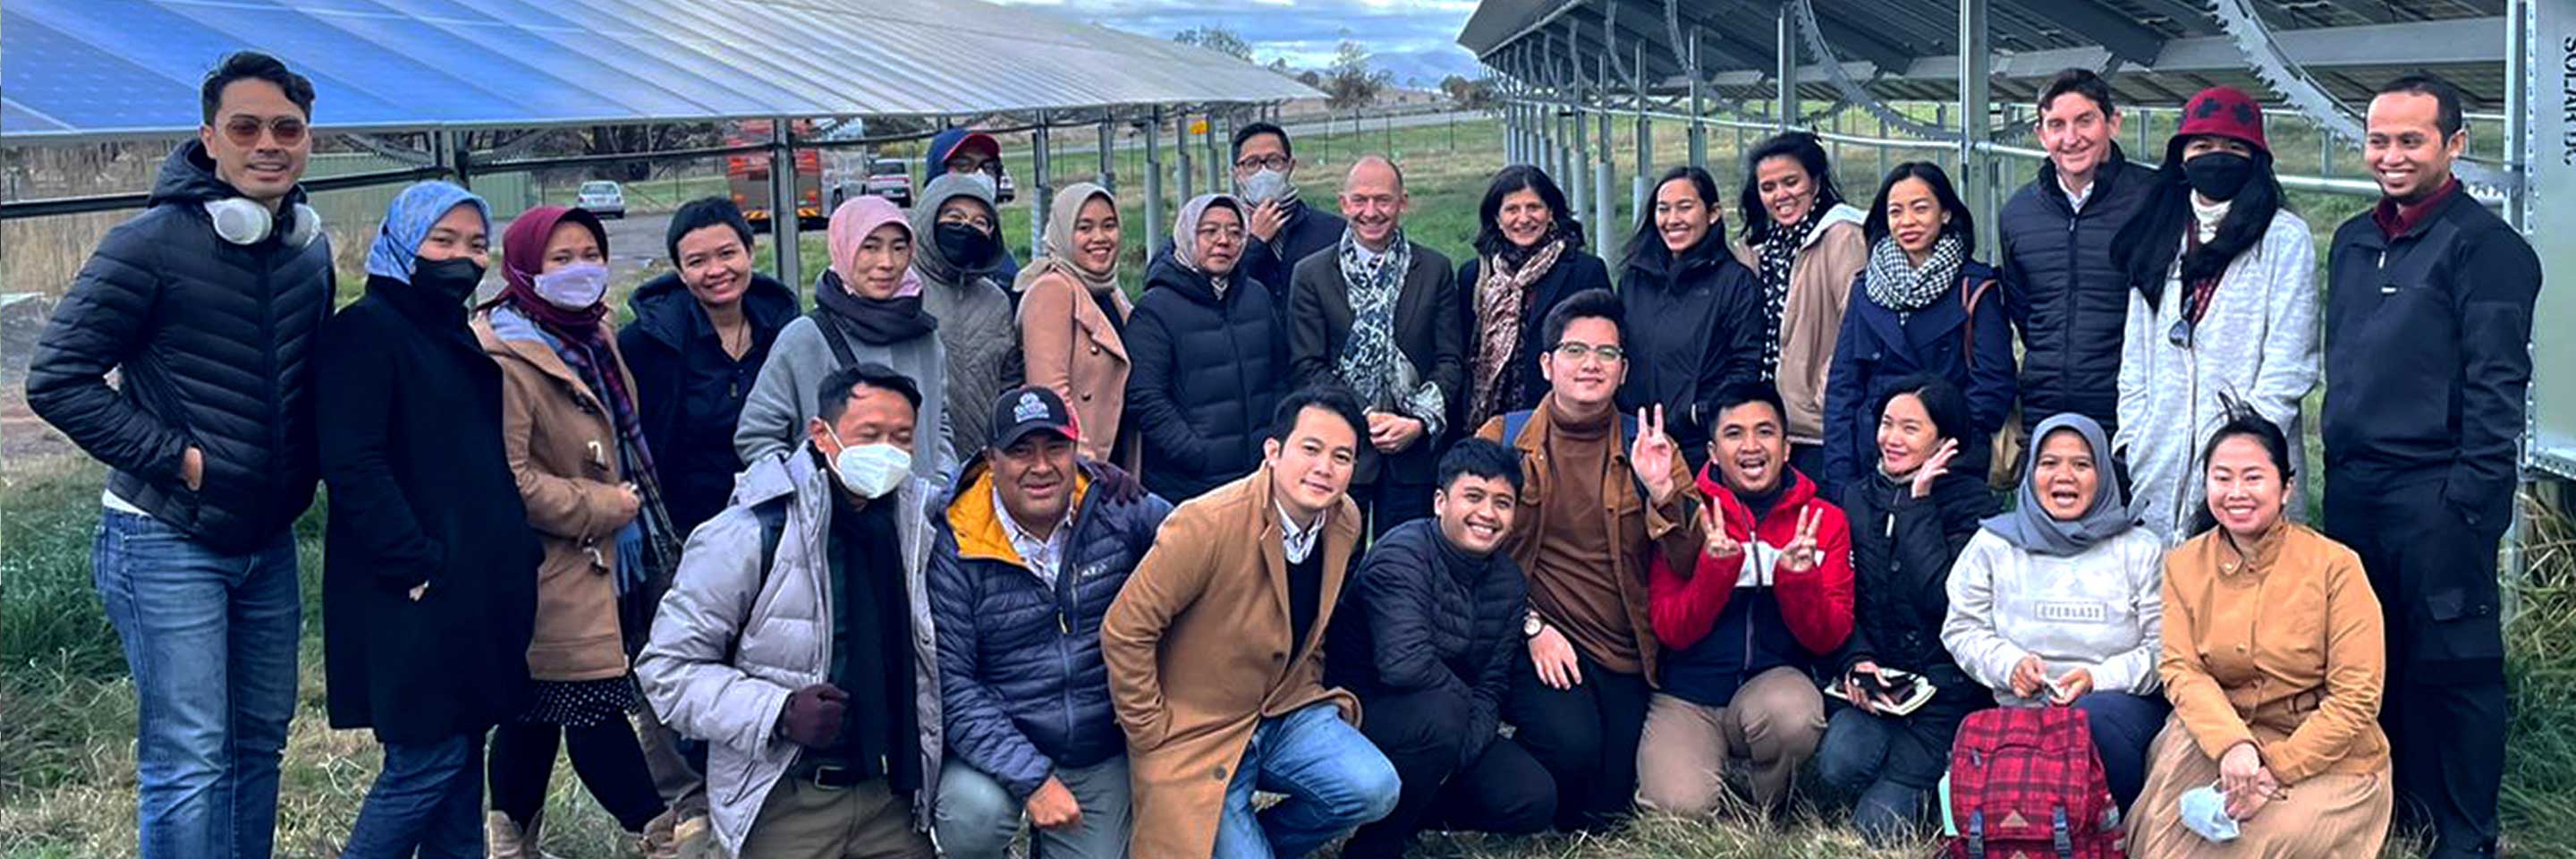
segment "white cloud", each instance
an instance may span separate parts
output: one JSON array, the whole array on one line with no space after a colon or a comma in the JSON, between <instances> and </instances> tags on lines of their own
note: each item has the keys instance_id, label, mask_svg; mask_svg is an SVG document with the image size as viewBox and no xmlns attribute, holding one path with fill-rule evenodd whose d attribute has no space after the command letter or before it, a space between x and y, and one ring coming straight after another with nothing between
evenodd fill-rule
<instances>
[{"instance_id":1,"label":"white cloud","mask_svg":"<svg viewBox=\"0 0 2576 859\"><path fill-rule=\"evenodd\" d=\"M1476 0L1200 0L993 0L1006 4L1047 6L1054 13L1160 38L1191 28L1214 25L1231 29L1253 43L1258 62L1281 58L1299 67L1319 67L1331 63L1342 39L1356 40L1381 60L1380 66L1396 70L1399 82L1408 76L1434 78L1446 73L1475 74L1474 59L1455 44L1456 35L1476 6Z\"/></svg>"}]
</instances>

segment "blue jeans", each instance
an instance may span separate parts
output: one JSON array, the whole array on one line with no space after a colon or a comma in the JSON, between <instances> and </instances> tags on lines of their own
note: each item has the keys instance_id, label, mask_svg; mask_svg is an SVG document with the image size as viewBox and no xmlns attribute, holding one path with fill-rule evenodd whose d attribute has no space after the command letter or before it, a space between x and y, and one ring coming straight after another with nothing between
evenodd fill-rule
<instances>
[{"instance_id":1,"label":"blue jeans","mask_svg":"<svg viewBox=\"0 0 2576 859\"><path fill-rule=\"evenodd\" d=\"M478 859L484 855L482 800L483 736L480 732L425 744L386 744L381 771L366 797L341 857L347 859Z\"/></svg>"},{"instance_id":2,"label":"blue jeans","mask_svg":"<svg viewBox=\"0 0 2576 859\"><path fill-rule=\"evenodd\" d=\"M1912 717L1884 717L1845 707L1832 714L1815 760L1819 777L1829 786L1852 799L1854 825L1873 846L1889 846L1911 837L1938 831L1937 826L1926 826L1926 802L1947 768L1951 742L1961 717L1956 715L1931 715L1919 712Z\"/></svg>"},{"instance_id":3,"label":"blue jeans","mask_svg":"<svg viewBox=\"0 0 2576 859\"><path fill-rule=\"evenodd\" d=\"M138 699L139 845L142 858L264 859L272 853L280 761L295 703L301 599L296 548L291 531L282 529L262 550L240 555L220 554L150 517L104 510L93 552L94 577L108 617L120 635Z\"/></svg>"},{"instance_id":4,"label":"blue jeans","mask_svg":"<svg viewBox=\"0 0 2576 859\"><path fill-rule=\"evenodd\" d=\"M1399 777L1391 764L1361 732L1342 721L1334 704L1319 703L1260 723L1227 790L1213 850L1213 859L1292 859L1303 856L1335 838L1387 815L1399 800ZM1252 803L1255 790L1285 794L1285 799L1256 815Z\"/></svg>"}]
</instances>

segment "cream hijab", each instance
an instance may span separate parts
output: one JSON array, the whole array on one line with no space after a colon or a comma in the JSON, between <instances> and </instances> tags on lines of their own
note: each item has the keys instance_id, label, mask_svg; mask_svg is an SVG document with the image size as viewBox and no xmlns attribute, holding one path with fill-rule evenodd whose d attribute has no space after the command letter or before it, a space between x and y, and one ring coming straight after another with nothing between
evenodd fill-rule
<instances>
[{"instance_id":1,"label":"cream hijab","mask_svg":"<svg viewBox=\"0 0 2576 859\"><path fill-rule=\"evenodd\" d=\"M1094 198L1108 201L1114 210L1116 201L1107 189L1095 183L1083 182L1066 187L1057 194L1050 208L1047 228L1042 238L1040 256L1018 274L1013 283L1014 291L1025 293L1044 275L1060 272L1094 293L1117 289L1120 259L1113 255L1109 271L1102 273L1091 272L1074 262L1080 252L1076 246L1075 229L1081 210Z\"/></svg>"}]
</instances>

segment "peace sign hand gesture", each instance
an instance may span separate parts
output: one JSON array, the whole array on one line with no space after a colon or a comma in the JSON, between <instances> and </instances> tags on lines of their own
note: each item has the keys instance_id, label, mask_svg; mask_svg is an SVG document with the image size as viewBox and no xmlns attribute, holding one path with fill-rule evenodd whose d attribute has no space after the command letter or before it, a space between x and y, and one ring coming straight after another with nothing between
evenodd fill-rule
<instances>
[{"instance_id":1,"label":"peace sign hand gesture","mask_svg":"<svg viewBox=\"0 0 2576 859\"><path fill-rule=\"evenodd\" d=\"M1706 540L1703 552L1710 558L1721 560L1733 559L1743 554L1743 544L1731 538L1724 523L1721 505L1711 498L1699 511Z\"/></svg>"},{"instance_id":2,"label":"peace sign hand gesture","mask_svg":"<svg viewBox=\"0 0 2576 859\"><path fill-rule=\"evenodd\" d=\"M1673 473L1678 456L1678 447L1665 431L1664 409L1660 404L1641 408L1638 416L1639 428L1628 456L1637 480L1648 490L1652 502L1658 506L1670 502L1676 489Z\"/></svg>"},{"instance_id":3,"label":"peace sign hand gesture","mask_svg":"<svg viewBox=\"0 0 2576 859\"><path fill-rule=\"evenodd\" d=\"M1924 464L1917 469L1912 481L1911 494L1916 499L1928 498L1936 480L1947 474L1949 465L1959 452L1959 445L1957 439L1944 439Z\"/></svg>"},{"instance_id":4,"label":"peace sign hand gesture","mask_svg":"<svg viewBox=\"0 0 2576 859\"><path fill-rule=\"evenodd\" d=\"M1791 572L1806 573L1814 570L1821 564L1822 556L1816 532L1821 522L1823 510L1819 507L1811 505L1802 509L1794 537L1782 550L1781 566Z\"/></svg>"}]
</instances>

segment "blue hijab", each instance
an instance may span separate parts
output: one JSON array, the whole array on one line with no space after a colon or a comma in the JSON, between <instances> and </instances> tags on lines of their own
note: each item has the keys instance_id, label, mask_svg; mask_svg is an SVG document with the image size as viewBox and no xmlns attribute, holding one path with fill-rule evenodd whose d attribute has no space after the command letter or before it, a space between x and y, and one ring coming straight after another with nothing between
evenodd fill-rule
<instances>
[{"instance_id":1,"label":"blue hijab","mask_svg":"<svg viewBox=\"0 0 2576 859\"><path fill-rule=\"evenodd\" d=\"M405 188L390 204L381 227L371 246L365 268L367 275L383 277L408 284L416 262L418 249L435 225L457 206L471 204L481 217L487 238L491 231L491 216L487 201L461 187L444 181L425 181Z\"/></svg>"}]
</instances>

